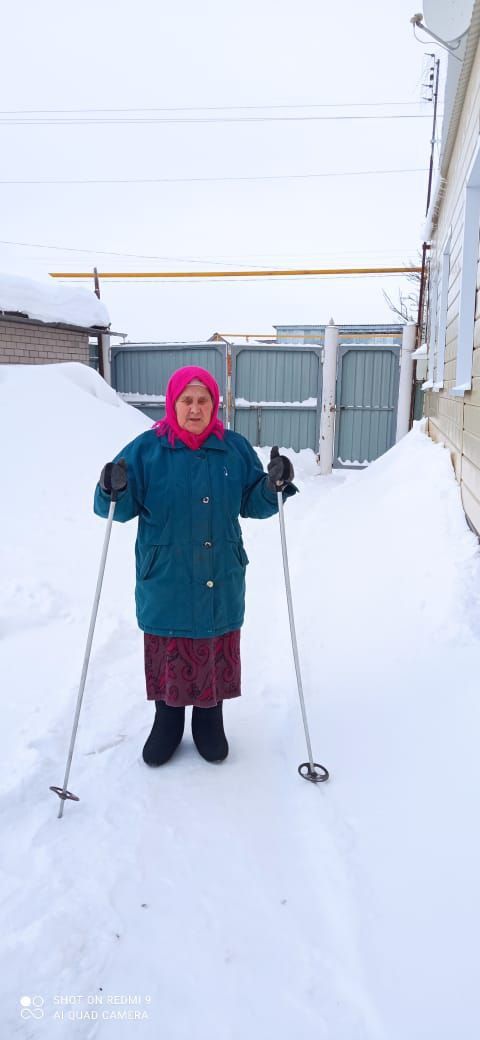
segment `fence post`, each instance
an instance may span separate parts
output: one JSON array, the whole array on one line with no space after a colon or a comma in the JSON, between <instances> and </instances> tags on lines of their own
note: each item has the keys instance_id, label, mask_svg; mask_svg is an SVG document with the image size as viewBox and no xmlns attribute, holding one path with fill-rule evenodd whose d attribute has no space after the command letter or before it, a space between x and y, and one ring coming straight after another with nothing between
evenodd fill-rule
<instances>
[{"instance_id":1,"label":"fence post","mask_svg":"<svg viewBox=\"0 0 480 1040\"><path fill-rule=\"evenodd\" d=\"M103 377L108 384L111 385L111 373L110 350L110 341L111 337L107 334L103 333L99 335L99 352L103 360L103 369L102 373Z\"/></svg>"},{"instance_id":2,"label":"fence post","mask_svg":"<svg viewBox=\"0 0 480 1040\"><path fill-rule=\"evenodd\" d=\"M225 426L228 430L232 428L233 410L232 387L232 357L231 344L225 341L226 359L226 399L224 402L224 416Z\"/></svg>"},{"instance_id":3,"label":"fence post","mask_svg":"<svg viewBox=\"0 0 480 1040\"><path fill-rule=\"evenodd\" d=\"M400 361L400 373L397 412L396 443L408 433L410 424L410 416L412 392L413 368L413 361L412 354L416 344L416 323L407 323L404 327L402 335L402 345Z\"/></svg>"},{"instance_id":4,"label":"fence post","mask_svg":"<svg viewBox=\"0 0 480 1040\"><path fill-rule=\"evenodd\" d=\"M319 454L320 458L320 475L331 475L334 450L336 388L337 355L339 335L339 331L331 318L325 329L323 373L322 400L320 427Z\"/></svg>"}]
</instances>

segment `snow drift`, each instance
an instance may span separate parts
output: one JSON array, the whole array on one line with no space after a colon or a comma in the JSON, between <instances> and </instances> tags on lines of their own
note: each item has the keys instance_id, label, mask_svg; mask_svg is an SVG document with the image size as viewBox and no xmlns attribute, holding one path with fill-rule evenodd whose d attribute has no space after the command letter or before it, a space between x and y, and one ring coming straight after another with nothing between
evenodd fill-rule
<instances>
[{"instance_id":1,"label":"snow drift","mask_svg":"<svg viewBox=\"0 0 480 1040\"><path fill-rule=\"evenodd\" d=\"M93 490L102 464L152 422L123 402L92 370L80 365L0 367L2 462L0 649L2 700L0 809L3 831L1 926L6 954L3 972L5 1035L57 1037L58 1021L76 1038L128 1035L171 1040L264 1037L328 1040L446 1040L453 1035L472 1040L480 1034L480 1012L477 981L479 841L476 825L479 782L479 556L477 540L467 528L447 451L429 441L420 425L367 471L319 476L313 452L291 453L300 492L285 508L297 633L314 755L332 771L330 784L313 787L299 778L296 766L306 758L290 643L277 519L242 522L249 557L246 623L242 633L243 696L225 712L231 754L222 766L210 766L198 757L188 732L172 763L156 771L144 767L140 752L154 713L145 699L141 635L136 628L133 603L135 523L114 526L70 784L82 801L67 804L62 821L48 785L62 782L105 524L92 513Z\"/></svg>"}]
</instances>

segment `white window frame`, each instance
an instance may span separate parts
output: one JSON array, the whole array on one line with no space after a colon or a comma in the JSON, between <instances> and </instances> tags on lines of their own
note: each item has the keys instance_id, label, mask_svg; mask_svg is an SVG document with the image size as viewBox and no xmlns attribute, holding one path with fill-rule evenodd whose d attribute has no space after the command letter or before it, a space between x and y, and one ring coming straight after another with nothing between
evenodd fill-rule
<instances>
[{"instance_id":1,"label":"white window frame","mask_svg":"<svg viewBox=\"0 0 480 1040\"><path fill-rule=\"evenodd\" d=\"M456 367L456 385L448 392L453 396L463 396L465 392L471 389L472 375L476 290L479 255L480 225L480 147L478 143L476 151L466 182L461 267L461 277Z\"/></svg>"},{"instance_id":2,"label":"white window frame","mask_svg":"<svg viewBox=\"0 0 480 1040\"><path fill-rule=\"evenodd\" d=\"M452 230L450 229L441 254L440 277L438 307L438 323L437 346L436 369L434 380L433 389L438 391L444 387L444 372L446 341L446 336L448 313L448 297L450 273L450 254L451 248Z\"/></svg>"}]
</instances>

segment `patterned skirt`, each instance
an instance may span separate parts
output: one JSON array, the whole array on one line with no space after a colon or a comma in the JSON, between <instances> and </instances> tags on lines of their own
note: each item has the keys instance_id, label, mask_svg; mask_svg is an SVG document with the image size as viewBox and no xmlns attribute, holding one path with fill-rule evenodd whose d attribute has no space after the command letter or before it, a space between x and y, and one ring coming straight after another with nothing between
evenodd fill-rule
<instances>
[{"instance_id":1,"label":"patterned skirt","mask_svg":"<svg viewBox=\"0 0 480 1040\"><path fill-rule=\"evenodd\" d=\"M181 706L196 705L209 708L226 699L237 697L241 695L240 629L217 637L202 639L158 636L144 633L144 651L147 700L161 700L171 706Z\"/></svg>"}]
</instances>

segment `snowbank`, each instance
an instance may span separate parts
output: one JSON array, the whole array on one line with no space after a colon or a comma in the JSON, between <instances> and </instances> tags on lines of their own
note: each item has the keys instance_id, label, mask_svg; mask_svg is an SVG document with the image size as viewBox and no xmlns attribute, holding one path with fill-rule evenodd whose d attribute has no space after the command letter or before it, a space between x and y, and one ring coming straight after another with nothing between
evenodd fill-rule
<instances>
[{"instance_id":1,"label":"snowbank","mask_svg":"<svg viewBox=\"0 0 480 1040\"><path fill-rule=\"evenodd\" d=\"M75 288L51 281L42 282L26 278L0 273L0 311L26 314L28 317L46 322L73 324L88 328L96 326L107 329L111 321L106 307L93 292L80 288Z\"/></svg>"},{"instance_id":2,"label":"snowbank","mask_svg":"<svg viewBox=\"0 0 480 1040\"><path fill-rule=\"evenodd\" d=\"M148 771L140 755L154 712L145 699L141 635L133 618L135 523L114 525L70 783L81 801L66 804L62 821L48 785L62 783L105 525L92 511L93 490L102 464L152 422L124 402L85 365L0 366L0 438L10 446L2 460L0 664L3 697L0 733L0 817L3 831L0 924L6 954L2 971L4 1035L56 1036L58 1020L73 1040L125 1035L146 1040L257 1040L261 1037L331 1040L475 1040L480 1034L478 971L480 841L475 823L478 814L480 710L479 549L465 522L447 451L429 441L420 426L368 470L320 476L313 452L291 453L300 494L286 504L285 517L299 650L314 756L331 770L330 783L316 787L298 777L297 766L306 756L290 642L277 518L242 521L248 554L247 615L242 635L243 696L224 710L231 752L222 766L208 766L195 751L187 724L183 744L168 767ZM37 1026L20 997L39 996L44 1019Z\"/></svg>"}]
</instances>

